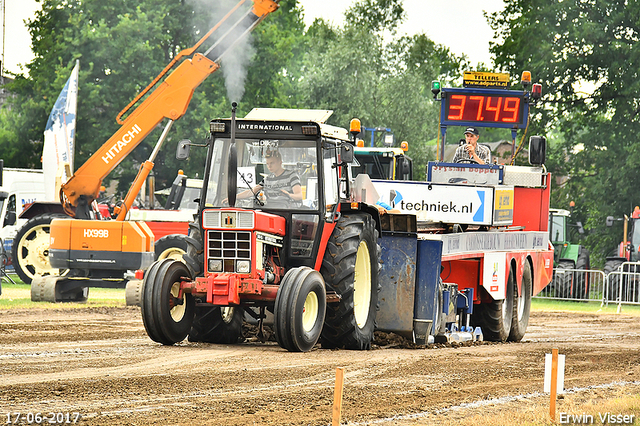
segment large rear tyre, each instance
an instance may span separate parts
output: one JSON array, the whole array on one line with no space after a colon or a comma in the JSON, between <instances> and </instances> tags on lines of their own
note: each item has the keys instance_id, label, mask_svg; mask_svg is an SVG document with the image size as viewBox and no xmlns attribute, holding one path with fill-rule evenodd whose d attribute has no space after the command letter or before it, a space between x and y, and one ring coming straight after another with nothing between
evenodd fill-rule
<instances>
[{"instance_id":1,"label":"large rear tyre","mask_svg":"<svg viewBox=\"0 0 640 426\"><path fill-rule=\"evenodd\" d=\"M171 345L185 339L190 331L195 311L195 304L191 294L183 294L180 298L180 282L184 279L191 279L188 268L184 263L170 259L164 259L154 263L147 272L143 285L142 315L145 328L150 338L155 341L167 345Z\"/></svg>"},{"instance_id":2,"label":"large rear tyre","mask_svg":"<svg viewBox=\"0 0 640 426\"><path fill-rule=\"evenodd\" d=\"M562 260L558 262L554 276L554 294L556 298L571 298L574 282L574 274L565 270L575 269L572 261Z\"/></svg>"},{"instance_id":3,"label":"large rear tyre","mask_svg":"<svg viewBox=\"0 0 640 426\"><path fill-rule=\"evenodd\" d=\"M508 340L511 341L518 342L522 340L526 331L530 317L533 277L532 270L529 262L525 260L525 265L523 270L523 274L520 294L516 294L516 289L514 286L514 301L512 322Z\"/></svg>"},{"instance_id":4,"label":"large rear tyre","mask_svg":"<svg viewBox=\"0 0 640 426\"><path fill-rule=\"evenodd\" d=\"M575 274L576 276L574 280L575 286L573 294L574 298L581 299L589 299L589 277L587 272L590 268L590 264L589 253L587 249L581 246L580 248L578 257L576 263L576 270L578 270Z\"/></svg>"},{"instance_id":5,"label":"large rear tyre","mask_svg":"<svg viewBox=\"0 0 640 426\"><path fill-rule=\"evenodd\" d=\"M506 341L510 334L513 312L515 279L514 272L510 267L508 279L506 285L506 295L504 300L493 300L488 303L484 302L478 305L474 306L474 312L472 318L474 326L480 326L483 332L484 340L502 342Z\"/></svg>"},{"instance_id":6,"label":"large rear tyre","mask_svg":"<svg viewBox=\"0 0 640 426\"><path fill-rule=\"evenodd\" d=\"M359 213L347 213L340 218L328 242L321 270L327 288L341 296L340 302L328 305L324 328L321 337L322 346L328 348L343 347L347 349L362 350L370 349L375 327L375 318L378 305L379 282L378 277L380 266L380 248L377 242L378 235L373 218L369 214Z\"/></svg>"},{"instance_id":7,"label":"large rear tyre","mask_svg":"<svg viewBox=\"0 0 640 426\"><path fill-rule=\"evenodd\" d=\"M605 277L606 275L608 278L606 300L611 301L618 301L621 297L624 292L624 288L621 289L620 283L623 281L623 275L616 272L619 272L619 268L625 261L621 259L607 259L604 268ZM609 275L613 273L613 275Z\"/></svg>"},{"instance_id":8,"label":"large rear tyre","mask_svg":"<svg viewBox=\"0 0 640 426\"><path fill-rule=\"evenodd\" d=\"M326 293L324 281L320 273L308 267L297 267L289 270L284 276L277 293L274 310L274 325L276 340L281 347L292 352L306 352L312 349L319 339L323 326L326 309Z\"/></svg>"},{"instance_id":9,"label":"large rear tyre","mask_svg":"<svg viewBox=\"0 0 640 426\"><path fill-rule=\"evenodd\" d=\"M168 258L180 261L183 261L183 255L188 251L188 243L185 235L177 234L173 235L167 235L157 240L154 245L155 247L155 256L157 260Z\"/></svg>"},{"instance_id":10,"label":"large rear tyre","mask_svg":"<svg viewBox=\"0 0 640 426\"><path fill-rule=\"evenodd\" d=\"M14 239L12 249L12 260L14 267L16 273L24 283L30 284L35 276L60 275L60 270L51 266L48 256L50 244L50 227L51 221L55 218L66 218L67 216L56 214L44 214L30 219L20 228Z\"/></svg>"},{"instance_id":11,"label":"large rear tyre","mask_svg":"<svg viewBox=\"0 0 640 426\"><path fill-rule=\"evenodd\" d=\"M236 343L243 338L242 327L244 310L240 307L196 306L195 317L188 338L189 342L201 342L225 344L232 344Z\"/></svg>"}]
</instances>

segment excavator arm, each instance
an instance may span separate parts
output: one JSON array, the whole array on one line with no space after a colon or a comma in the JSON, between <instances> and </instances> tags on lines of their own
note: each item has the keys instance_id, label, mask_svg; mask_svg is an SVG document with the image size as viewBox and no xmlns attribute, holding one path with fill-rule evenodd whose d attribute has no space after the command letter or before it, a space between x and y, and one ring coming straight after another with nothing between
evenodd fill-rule
<instances>
[{"instance_id":1,"label":"excavator arm","mask_svg":"<svg viewBox=\"0 0 640 426\"><path fill-rule=\"evenodd\" d=\"M140 188L153 166L153 160L172 122L184 115L195 90L207 77L219 68L219 63L225 53L229 51L240 38L249 32L270 13L277 9L279 0L253 0L253 7L245 14L203 54L193 52L221 26L246 0L241 0L227 15L191 48L183 50L148 87L135 98L118 116L118 122L122 125L74 174L60 189L60 200L65 210L70 216L83 219L90 218L91 203L98 198L100 187L104 178L166 118L170 120L150 159L143 164L123 203L123 214L118 214L118 220L123 220L126 213L130 208ZM156 88L123 121L119 118L154 87ZM179 60L192 53L193 57L183 60L159 85L158 83ZM243 32L239 37L233 28L242 28Z\"/></svg>"}]
</instances>

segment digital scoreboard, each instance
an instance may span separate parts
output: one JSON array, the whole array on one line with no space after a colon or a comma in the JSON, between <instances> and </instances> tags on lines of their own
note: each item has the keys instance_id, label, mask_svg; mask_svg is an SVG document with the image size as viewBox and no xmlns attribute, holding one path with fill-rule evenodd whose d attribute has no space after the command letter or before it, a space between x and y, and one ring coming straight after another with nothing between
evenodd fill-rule
<instances>
[{"instance_id":1,"label":"digital scoreboard","mask_svg":"<svg viewBox=\"0 0 640 426\"><path fill-rule=\"evenodd\" d=\"M526 118L528 114L528 97L526 92L519 91L495 89L450 88L442 91L442 101L441 122L445 125L497 127L519 128L526 124Z\"/></svg>"}]
</instances>

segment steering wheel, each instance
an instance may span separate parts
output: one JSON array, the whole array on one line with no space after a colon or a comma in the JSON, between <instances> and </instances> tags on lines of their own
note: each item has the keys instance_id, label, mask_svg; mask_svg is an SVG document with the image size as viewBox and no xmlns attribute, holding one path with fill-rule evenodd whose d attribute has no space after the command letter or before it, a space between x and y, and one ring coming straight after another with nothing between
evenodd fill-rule
<instances>
[{"instance_id":1,"label":"steering wheel","mask_svg":"<svg viewBox=\"0 0 640 426\"><path fill-rule=\"evenodd\" d=\"M463 163L476 164L480 165L479 164L476 160L472 159L462 159L455 162L458 163Z\"/></svg>"}]
</instances>

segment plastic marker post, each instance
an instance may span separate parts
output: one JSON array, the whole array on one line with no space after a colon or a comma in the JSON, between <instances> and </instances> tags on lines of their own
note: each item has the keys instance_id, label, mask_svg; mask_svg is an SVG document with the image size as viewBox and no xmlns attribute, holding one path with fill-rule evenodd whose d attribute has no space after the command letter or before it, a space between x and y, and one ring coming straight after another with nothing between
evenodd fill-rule
<instances>
[{"instance_id":1,"label":"plastic marker post","mask_svg":"<svg viewBox=\"0 0 640 426\"><path fill-rule=\"evenodd\" d=\"M336 377L334 393L333 415L332 422L332 426L340 426L343 390L344 374L344 367L336 367Z\"/></svg>"},{"instance_id":2,"label":"plastic marker post","mask_svg":"<svg viewBox=\"0 0 640 426\"><path fill-rule=\"evenodd\" d=\"M564 393L564 377L565 355L558 355L558 349L552 349L552 354L545 354L545 365L544 388L544 392L550 392L550 417L552 422L555 422L555 413L556 397L557 393Z\"/></svg>"}]
</instances>

